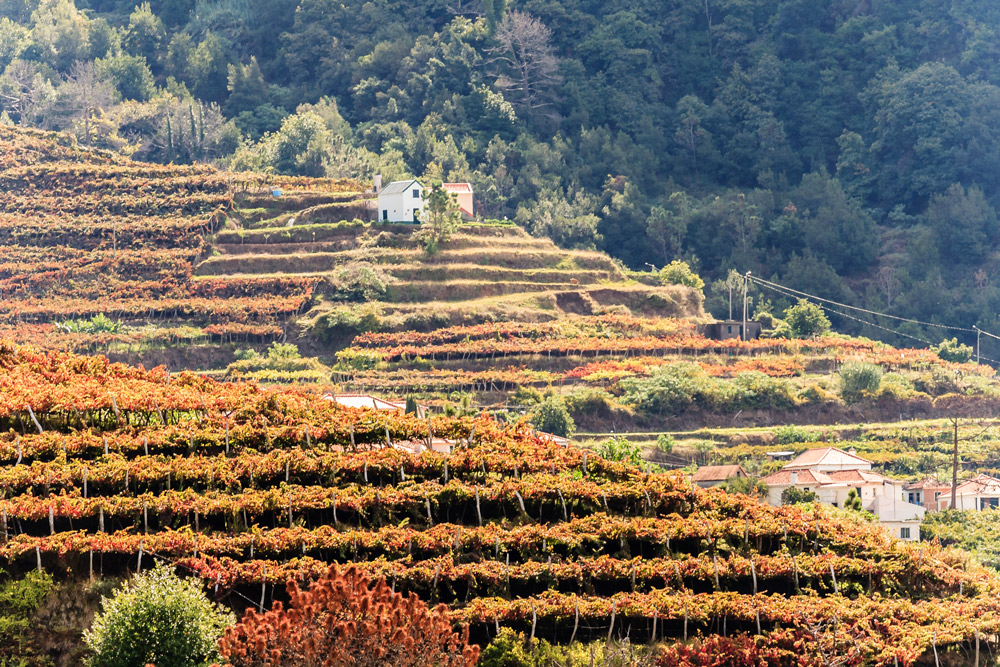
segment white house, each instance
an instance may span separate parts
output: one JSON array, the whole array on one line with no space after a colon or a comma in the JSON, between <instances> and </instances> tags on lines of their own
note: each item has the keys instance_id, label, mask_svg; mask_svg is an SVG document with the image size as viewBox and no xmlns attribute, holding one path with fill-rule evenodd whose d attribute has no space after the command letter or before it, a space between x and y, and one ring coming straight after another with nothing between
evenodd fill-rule
<instances>
[{"instance_id":1,"label":"white house","mask_svg":"<svg viewBox=\"0 0 1000 667\"><path fill-rule=\"evenodd\" d=\"M849 495L853 490L861 501L862 507L876 515L884 529L897 538L907 540L919 540L919 526L927 509L916 504L908 503L903 498L904 483L872 471L872 462L856 455L853 450L848 453L833 446L805 451L777 472L761 480L767 485L767 501L774 506L780 506L782 493L790 487L814 493L819 502L843 508ZM1000 497L1000 480L996 480L998 484L996 491Z\"/></svg>"},{"instance_id":2,"label":"white house","mask_svg":"<svg viewBox=\"0 0 1000 667\"><path fill-rule=\"evenodd\" d=\"M418 221L418 216L425 204L424 195L425 188L416 180L392 182L378 192L378 217L380 221L410 223Z\"/></svg>"},{"instance_id":3,"label":"white house","mask_svg":"<svg viewBox=\"0 0 1000 667\"><path fill-rule=\"evenodd\" d=\"M847 452L835 447L827 447L807 450L783 466L783 470L806 469L821 472L852 470L872 470L872 462L857 455L853 449Z\"/></svg>"},{"instance_id":4,"label":"white house","mask_svg":"<svg viewBox=\"0 0 1000 667\"><path fill-rule=\"evenodd\" d=\"M895 537L908 541L920 541L920 525L926 512L924 507L903 501L898 498L882 495L864 505L865 509L877 516L882 527Z\"/></svg>"},{"instance_id":5,"label":"white house","mask_svg":"<svg viewBox=\"0 0 1000 667\"><path fill-rule=\"evenodd\" d=\"M323 398L334 402L343 407L375 410L384 412L405 413L407 402L386 400L369 394L328 394ZM417 418L425 418L427 411L427 406L417 404Z\"/></svg>"},{"instance_id":6,"label":"white house","mask_svg":"<svg viewBox=\"0 0 1000 667\"><path fill-rule=\"evenodd\" d=\"M962 510L975 510L1000 509L1000 480L984 474L981 474L958 485L955 490L956 499L955 508ZM940 505L947 510L951 505L950 493L940 495Z\"/></svg>"}]
</instances>

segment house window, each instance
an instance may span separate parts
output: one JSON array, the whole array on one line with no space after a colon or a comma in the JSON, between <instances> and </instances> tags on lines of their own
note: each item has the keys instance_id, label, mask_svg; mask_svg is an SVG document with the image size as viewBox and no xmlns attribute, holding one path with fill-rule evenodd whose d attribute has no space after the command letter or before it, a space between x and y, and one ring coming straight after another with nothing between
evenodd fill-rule
<instances>
[{"instance_id":1,"label":"house window","mask_svg":"<svg viewBox=\"0 0 1000 667\"><path fill-rule=\"evenodd\" d=\"M980 499L981 505L980 509L997 509L1000 504L1000 498L994 498L984 498Z\"/></svg>"},{"instance_id":2,"label":"house window","mask_svg":"<svg viewBox=\"0 0 1000 667\"><path fill-rule=\"evenodd\" d=\"M419 193L419 189L415 189L411 192L413 193L413 198L415 199L419 199L420 195Z\"/></svg>"},{"instance_id":3,"label":"house window","mask_svg":"<svg viewBox=\"0 0 1000 667\"><path fill-rule=\"evenodd\" d=\"M908 495L908 502L911 504L917 504L916 495L915 493L911 492Z\"/></svg>"},{"instance_id":4,"label":"house window","mask_svg":"<svg viewBox=\"0 0 1000 667\"><path fill-rule=\"evenodd\" d=\"M728 326L728 333L732 334L732 326Z\"/></svg>"},{"instance_id":5,"label":"house window","mask_svg":"<svg viewBox=\"0 0 1000 667\"><path fill-rule=\"evenodd\" d=\"M911 529L908 527L900 527L900 539L911 539Z\"/></svg>"},{"instance_id":6,"label":"house window","mask_svg":"<svg viewBox=\"0 0 1000 667\"><path fill-rule=\"evenodd\" d=\"M383 221L387 221L388 219L388 210L384 209L383 209L382 213L382 217Z\"/></svg>"}]
</instances>

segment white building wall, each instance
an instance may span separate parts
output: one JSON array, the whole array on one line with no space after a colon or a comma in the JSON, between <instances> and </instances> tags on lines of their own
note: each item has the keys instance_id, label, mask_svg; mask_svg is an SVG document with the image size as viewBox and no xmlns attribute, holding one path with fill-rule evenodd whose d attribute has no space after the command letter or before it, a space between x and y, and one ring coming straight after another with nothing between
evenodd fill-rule
<instances>
[{"instance_id":1,"label":"white building wall","mask_svg":"<svg viewBox=\"0 0 1000 667\"><path fill-rule=\"evenodd\" d=\"M920 541L920 521L880 521L880 525L891 535L896 538L906 541ZM910 537L902 537L901 528L908 528Z\"/></svg>"},{"instance_id":2,"label":"white building wall","mask_svg":"<svg viewBox=\"0 0 1000 667\"><path fill-rule=\"evenodd\" d=\"M379 195L377 216L379 221L398 222L413 222L415 211L422 212L425 203L423 189L419 184L414 184L403 193ZM419 191L419 197L413 197L413 190Z\"/></svg>"}]
</instances>

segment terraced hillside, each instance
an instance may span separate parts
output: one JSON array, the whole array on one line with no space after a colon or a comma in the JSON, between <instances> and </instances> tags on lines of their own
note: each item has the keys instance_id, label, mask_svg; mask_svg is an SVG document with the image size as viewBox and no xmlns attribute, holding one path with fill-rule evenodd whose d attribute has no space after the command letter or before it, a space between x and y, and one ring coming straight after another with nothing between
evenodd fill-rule
<instances>
[{"instance_id":1,"label":"terraced hillside","mask_svg":"<svg viewBox=\"0 0 1000 667\"><path fill-rule=\"evenodd\" d=\"M505 625L557 642L627 636L633 641L718 657L738 648L744 655L788 659L780 664L826 665L831 655L855 665L926 665L932 654L959 661L977 649L989 654L1000 627L1000 579L953 551L895 542L861 519L812 506L770 508L747 496L692 489L679 476L644 473L633 466L539 440L522 426L504 427L488 418L418 418L342 408L302 389L265 391L253 385L227 385L186 373L171 376L71 355L38 353L6 344L0 346L0 505L3 569L15 577L40 568L71 588L95 577L113 577L164 562L203 580L208 594L237 608L272 605L289 579L310 580L332 563L353 563L402 590L448 605L455 621L471 623L474 639L485 642ZM432 433L457 445L451 455L408 451ZM700 650L683 643L698 636Z\"/></svg>"},{"instance_id":2,"label":"terraced hillside","mask_svg":"<svg viewBox=\"0 0 1000 667\"><path fill-rule=\"evenodd\" d=\"M0 127L0 241L3 245L0 266L0 334L45 348L108 353L115 358L148 364L165 363L172 369L225 370L238 348L264 349L273 341L291 340L326 361L358 331L417 329L509 319L529 322L554 320L570 314L612 311L700 316L700 296L685 288L643 284L631 279L603 253L560 250L549 241L532 238L518 228L501 225L466 225L433 256L414 238L414 225L369 224L371 196L357 182L221 173L209 167L158 166L132 162L110 153L81 149L65 136ZM305 373L288 372L270 379L329 381L328 368L316 360ZM350 325L360 302L368 302L365 325Z\"/></svg>"},{"instance_id":3,"label":"terraced hillside","mask_svg":"<svg viewBox=\"0 0 1000 667\"><path fill-rule=\"evenodd\" d=\"M147 351L174 347L203 348L202 358L211 358L216 351L208 345L222 341L268 341L283 336L286 322L307 308L320 281L304 276L246 276L239 278L198 278L193 268L211 252L210 237L228 224L236 199L252 199L259 190L283 186L296 201L297 191L316 183L281 178L252 183L253 177L236 179L208 167L160 166L131 162L111 153L81 149L64 136L0 127L0 258L0 334L51 349ZM350 197L351 184L326 182L321 185L332 194L306 194L311 200Z\"/></svg>"},{"instance_id":4,"label":"terraced hillside","mask_svg":"<svg viewBox=\"0 0 1000 667\"><path fill-rule=\"evenodd\" d=\"M531 237L518 227L501 224L466 224L433 254L428 254L415 237L415 224L309 223L310 217L284 215L268 222L284 222L284 226L247 225L222 231L213 238L214 255L198 265L197 275L238 279L254 275L293 275L325 279L329 287L312 317L323 317L352 302L367 301L377 304L380 330L427 330L445 326L511 319L523 322L550 321L574 314L591 314L609 311L681 316L701 315L700 299L694 291L674 286L646 285L631 279L603 252L562 250L548 240Z\"/></svg>"}]
</instances>

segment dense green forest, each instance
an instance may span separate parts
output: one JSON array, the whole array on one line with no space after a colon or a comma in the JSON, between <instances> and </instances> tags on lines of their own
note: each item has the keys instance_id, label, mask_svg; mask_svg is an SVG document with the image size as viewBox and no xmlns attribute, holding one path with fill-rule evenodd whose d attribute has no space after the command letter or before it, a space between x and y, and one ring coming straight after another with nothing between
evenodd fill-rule
<instances>
[{"instance_id":1,"label":"dense green forest","mask_svg":"<svg viewBox=\"0 0 1000 667\"><path fill-rule=\"evenodd\" d=\"M303 175L440 177L473 182L484 216L512 219L567 246L597 246L639 270L683 256L709 281L709 308L721 315L729 309L725 278L730 270L749 271L806 291L902 316L1000 331L1000 275L996 251L1000 197L1000 4L987 0L713 0L656 2L573 0L158 0L0 0L0 96L4 121L74 132L81 142L160 162L213 161L233 169L266 169ZM904 323L902 332L938 341L942 332ZM851 320L840 320L843 329L887 336Z\"/></svg>"}]
</instances>

